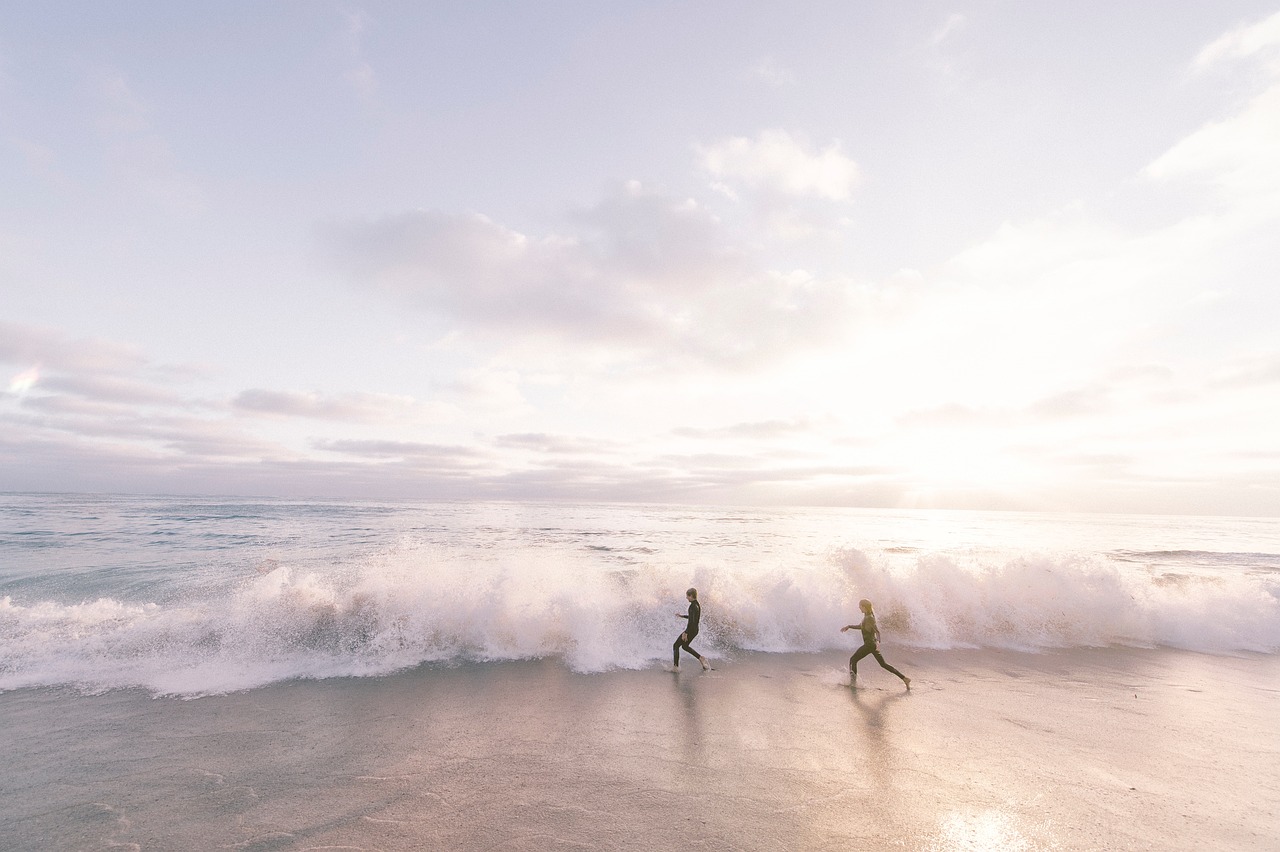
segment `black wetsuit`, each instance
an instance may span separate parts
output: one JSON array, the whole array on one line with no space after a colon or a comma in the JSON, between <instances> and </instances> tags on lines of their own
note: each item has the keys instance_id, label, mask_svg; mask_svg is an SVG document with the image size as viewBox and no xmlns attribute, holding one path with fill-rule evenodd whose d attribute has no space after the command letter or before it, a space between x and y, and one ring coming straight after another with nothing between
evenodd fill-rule
<instances>
[{"instance_id":1,"label":"black wetsuit","mask_svg":"<svg viewBox=\"0 0 1280 852\"><path fill-rule=\"evenodd\" d=\"M690 602L687 616L688 620L687 628L677 637L673 646L673 665L679 667L679 653L682 648L697 659L702 660L701 655L691 647L691 643L699 632L700 610L700 605L696 599Z\"/></svg>"},{"instance_id":2,"label":"black wetsuit","mask_svg":"<svg viewBox=\"0 0 1280 852\"><path fill-rule=\"evenodd\" d=\"M906 678L901 672L886 662L878 649L877 637L878 631L874 615L865 613L863 620L859 626L863 639L863 645L850 657L850 667L851 677L856 677L857 662L870 654L874 657L881 667L897 676L905 682Z\"/></svg>"}]
</instances>

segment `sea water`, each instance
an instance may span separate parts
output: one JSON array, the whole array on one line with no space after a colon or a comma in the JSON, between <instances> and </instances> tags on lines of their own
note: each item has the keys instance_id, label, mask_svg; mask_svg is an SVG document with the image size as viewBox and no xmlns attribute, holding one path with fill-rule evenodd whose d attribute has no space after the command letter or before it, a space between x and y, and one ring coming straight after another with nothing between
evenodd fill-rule
<instances>
[{"instance_id":1,"label":"sea water","mask_svg":"<svg viewBox=\"0 0 1280 852\"><path fill-rule=\"evenodd\" d=\"M652 666L668 658L689 586L698 588L704 616L696 647L716 659L750 651L802 652L852 646L839 627L859 620L858 600L873 600L886 644L933 649L994 647L1027 650L1116 645L1175 648L1222 655L1280 652L1280 519L794 508L776 509L605 504L386 502L39 494L0 494L0 690L59 685L90 693L135 686L159 695L197 696L233 692L293 678L375 677L422 665L550 658L579 673Z\"/></svg>"}]
</instances>

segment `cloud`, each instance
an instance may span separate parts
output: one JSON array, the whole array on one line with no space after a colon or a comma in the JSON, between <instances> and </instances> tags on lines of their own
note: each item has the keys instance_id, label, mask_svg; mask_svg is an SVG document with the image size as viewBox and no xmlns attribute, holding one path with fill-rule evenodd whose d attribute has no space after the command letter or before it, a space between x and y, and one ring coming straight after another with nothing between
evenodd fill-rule
<instances>
[{"instance_id":1,"label":"cloud","mask_svg":"<svg viewBox=\"0 0 1280 852\"><path fill-rule=\"evenodd\" d=\"M618 258L618 268L608 266L609 258L571 238L533 239L507 228L482 215L459 215L420 211L386 218L381 221L328 228L343 254L340 260L356 281L426 309L479 326L501 329L537 328L546 331L587 339L634 338L650 333L655 319L646 315L637 296L655 282L626 280L626 258Z\"/></svg>"},{"instance_id":2,"label":"cloud","mask_svg":"<svg viewBox=\"0 0 1280 852\"><path fill-rule=\"evenodd\" d=\"M952 402L932 408L908 411L896 419L896 425L901 428L947 429L957 427L992 426L1000 423L1007 413L993 409L980 409L958 403Z\"/></svg>"},{"instance_id":3,"label":"cloud","mask_svg":"<svg viewBox=\"0 0 1280 852\"><path fill-rule=\"evenodd\" d=\"M1252 100L1244 110L1225 119L1206 125L1181 141L1146 167L1143 174L1154 180L1164 182L1178 180L1202 182L1218 190L1222 196L1235 201L1260 197L1273 199L1280 190L1280 104L1280 85L1273 85Z\"/></svg>"},{"instance_id":4,"label":"cloud","mask_svg":"<svg viewBox=\"0 0 1280 852\"><path fill-rule=\"evenodd\" d=\"M699 149L703 169L716 181L732 189L738 187L785 197L809 197L835 201L849 201L859 178L859 170L856 163L842 153L840 143L836 140L820 151L813 150L805 140L780 129L762 130L755 138L732 137Z\"/></svg>"},{"instance_id":5,"label":"cloud","mask_svg":"<svg viewBox=\"0 0 1280 852\"><path fill-rule=\"evenodd\" d=\"M916 398L930 407L956 400L979 406L1000 405L1020 409L1054 394L1076 394L1079 388L1126 365L1163 364L1192 349L1206 358L1237 343L1240 338L1223 337L1215 326L1240 321L1229 314L1242 309L1229 298L1259 285L1236 269L1240 262L1260 257L1252 231L1263 218L1239 217L1233 207L1196 215L1142 230L1122 227L1076 204L1040 219L1003 225L988 238L926 273L921 283L900 290L901 306L895 337L884 340L885 355L902 364L920 364ZM1085 401L1078 395L1059 399L1064 411ZM1211 321L1205 315L1210 304L1222 314Z\"/></svg>"},{"instance_id":6,"label":"cloud","mask_svg":"<svg viewBox=\"0 0 1280 852\"><path fill-rule=\"evenodd\" d=\"M120 402L105 401L64 394L33 394L23 400L22 411L64 418L80 418L81 422L86 422L91 418L118 418L133 411L133 406ZM64 419L50 422L64 424L69 421Z\"/></svg>"},{"instance_id":7,"label":"cloud","mask_svg":"<svg viewBox=\"0 0 1280 852\"><path fill-rule=\"evenodd\" d=\"M1055 462L1069 467L1080 468L1096 468L1111 474L1117 474L1134 465L1138 460L1135 456L1126 454L1106 453L1069 453L1055 456Z\"/></svg>"},{"instance_id":8,"label":"cloud","mask_svg":"<svg viewBox=\"0 0 1280 852\"><path fill-rule=\"evenodd\" d=\"M191 418L175 418L164 420L134 432L122 432L123 436L140 438L158 442L165 448L176 453L185 461L193 461L203 458L224 458L234 460L254 460L287 457L291 454L287 449L276 443L245 431L237 424L219 420Z\"/></svg>"},{"instance_id":9,"label":"cloud","mask_svg":"<svg viewBox=\"0 0 1280 852\"><path fill-rule=\"evenodd\" d=\"M599 439L556 435L545 433L513 433L496 436L493 443L496 447L529 450L552 455L579 455L594 454L616 450L618 446L613 442Z\"/></svg>"},{"instance_id":10,"label":"cloud","mask_svg":"<svg viewBox=\"0 0 1280 852\"><path fill-rule=\"evenodd\" d=\"M249 413L277 417L290 417L337 421L364 422L377 422L409 418L430 418L441 419L452 415L452 410L449 406L424 404L409 396L350 392L337 394L259 389L248 389L237 394L231 401L232 408Z\"/></svg>"},{"instance_id":11,"label":"cloud","mask_svg":"<svg viewBox=\"0 0 1280 852\"><path fill-rule=\"evenodd\" d=\"M1114 412L1137 407L1149 411L1161 405L1183 401L1198 394L1178 384L1175 372L1164 365L1145 364L1112 369L1095 381L1084 386L1068 388L1037 400L1025 408L1025 413L1033 417L1053 421L1090 417L1104 417Z\"/></svg>"},{"instance_id":12,"label":"cloud","mask_svg":"<svg viewBox=\"0 0 1280 852\"><path fill-rule=\"evenodd\" d=\"M536 238L510 229L483 215L414 211L370 222L331 223L320 230L335 263L357 286L377 290L425 312L452 320L503 345L534 336L657 362L741 365L814 344L849 315L844 282L820 280L803 272L780 273L761 266L750 251L736 244L719 221L695 201L652 192L633 182L595 206L568 216L569 231Z\"/></svg>"},{"instance_id":13,"label":"cloud","mask_svg":"<svg viewBox=\"0 0 1280 852\"><path fill-rule=\"evenodd\" d=\"M312 442L315 448L326 452L337 453L371 459L398 459L419 464L428 463L435 467L472 468L481 455L477 450L466 446L383 440L340 439Z\"/></svg>"},{"instance_id":14,"label":"cloud","mask_svg":"<svg viewBox=\"0 0 1280 852\"><path fill-rule=\"evenodd\" d=\"M1273 62L1280 57L1280 11L1263 20L1252 24L1243 24L1220 37L1201 50L1194 60L1193 68L1202 71L1229 61L1264 56ZM1271 65L1272 72L1280 71L1280 66Z\"/></svg>"},{"instance_id":15,"label":"cloud","mask_svg":"<svg viewBox=\"0 0 1280 852\"><path fill-rule=\"evenodd\" d=\"M634 180L593 207L572 214L571 222L583 230L577 238L603 277L614 279L616 287L629 286L644 294L676 294L693 289L706 290L750 271L748 254L709 210L690 198L680 198L649 190Z\"/></svg>"},{"instance_id":16,"label":"cloud","mask_svg":"<svg viewBox=\"0 0 1280 852\"><path fill-rule=\"evenodd\" d=\"M56 376L45 378L41 383L42 390L76 396L87 399L127 406L183 406L188 403L171 390L152 383L119 376L87 375Z\"/></svg>"},{"instance_id":17,"label":"cloud","mask_svg":"<svg viewBox=\"0 0 1280 852\"><path fill-rule=\"evenodd\" d=\"M471 412L482 411L491 416L499 414L513 416L528 414L533 410L522 389L526 376L519 370L488 366L463 370L443 388L456 397L460 406Z\"/></svg>"},{"instance_id":18,"label":"cloud","mask_svg":"<svg viewBox=\"0 0 1280 852\"><path fill-rule=\"evenodd\" d=\"M80 370L113 372L137 369L147 362L140 349L134 346L96 339L70 339L60 331L46 327L13 323L0 320L0 363L28 366L39 364L48 371L61 370Z\"/></svg>"},{"instance_id":19,"label":"cloud","mask_svg":"<svg viewBox=\"0 0 1280 852\"><path fill-rule=\"evenodd\" d=\"M1106 388L1092 387L1058 393L1034 403L1030 408L1031 413L1044 418L1057 419L1095 415L1104 413L1112 408L1113 402Z\"/></svg>"},{"instance_id":20,"label":"cloud","mask_svg":"<svg viewBox=\"0 0 1280 852\"><path fill-rule=\"evenodd\" d=\"M1183 139L1144 169L1145 176L1159 182L1182 180L1209 184L1229 200L1240 201L1264 196L1270 204L1280 195L1280 72L1280 12L1262 21L1235 29L1205 47L1194 60L1193 69L1202 72L1212 68L1243 65L1245 71L1261 71L1263 86L1244 107L1226 118L1208 124Z\"/></svg>"},{"instance_id":21,"label":"cloud","mask_svg":"<svg viewBox=\"0 0 1280 852\"><path fill-rule=\"evenodd\" d=\"M684 427L673 430L673 434L680 437L701 440L746 439L772 439L788 435L803 434L811 430L811 426L806 420L773 420L741 423L717 428L703 429Z\"/></svg>"},{"instance_id":22,"label":"cloud","mask_svg":"<svg viewBox=\"0 0 1280 852\"><path fill-rule=\"evenodd\" d=\"M762 486L782 485L800 491L814 488L825 482L840 480L854 482L880 478L892 473L893 469L880 465L840 465L821 460L805 465L778 465L756 455L713 454L680 455L672 454L654 460L657 464L671 472L671 479L690 492L703 491L708 499L718 499L723 495L739 493Z\"/></svg>"},{"instance_id":23,"label":"cloud","mask_svg":"<svg viewBox=\"0 0 1280 852\"><path fill-rule=\"evenodd\" d=\"M226 405L191 394L191 383L206 377L190 367L154 364L136 347L112 341L71 338L53 329L3 322L0 326L0 362L39 364L38 373L28 368L27 374L38 376L22 394L0 395L0 426L9 439L9 445L18 456L47 459L53 466L74 466L71 460L90 458L98 470L115 469L114 465L138 465L140 470L212 458L226 460L286 457L291 453L284 447L249 432L225 417ZM86 472L86 483L94 477Z\"/></svg>"},{"instance_id":24,"label":"cloud","mask_svg":"<svg viewBox=\"0 0 1280 852\"><path fill-rule=\"evenodd\" d=\"M1280 353L1273 352L1267 355L1250 358L1228 365L1223 374L1215 377L1211 382L1211 387L1229 389L1251 389L1280 383Z\"/></svg>"},{"instance_id":25,"label":"cloud","mask_svg":"<svg viewBox=\"0 0 1280 852\"><path fill-rule=\"evenodd\" d=\"M11 446L45 447L47 451L60 447L73 457L81 452L100 452L106 460L119 455L169 459L176 462L186 458L203 457L247 458L280 457L290 455L284 447L245 431L237 424L221 419L166 415L131 408L57 397L39 399L27 407L39 413L34 417L0 413Z\"/></svg>"},{"instance_id":26,"label":"cloud","mask_svg":"<svg viewBox=\"0 0 1280 852\"><path fill-rule=\"evenodd\" d=\"M0 363L28 366L11 379L11 393L20 400L24 408L48 413L116 415L122 411L140 408L182 409L201 404L181 395L175 388L201 375L190 367L153 365L137 347L98 339L72 339L58 331L43 327L0 322Z\"/></svg>"}]
</instances>

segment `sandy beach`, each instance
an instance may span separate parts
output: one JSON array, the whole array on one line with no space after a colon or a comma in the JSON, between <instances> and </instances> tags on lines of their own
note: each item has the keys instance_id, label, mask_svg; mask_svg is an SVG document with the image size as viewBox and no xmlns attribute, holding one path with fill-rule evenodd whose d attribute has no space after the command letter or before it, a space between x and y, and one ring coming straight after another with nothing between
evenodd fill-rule
<instances>
[{"instance_id":1,"label":"sandy beach","mask_svg":"<svg viewBox=\"0 0 1280 852\"><path fill-rule=\"evenodd\" d=\"M424 668L389 677L288 682L237 694L182 701L129 690L84 697L64 689L19 690L1 695L3 790L2 841L4 849L841 849L874 846L907 849L1275 849L1280 831L1280 663L1272 656L1221 657L1166 651L1109 649L1038 653L885 650L915 680L911 692L868 660L856 691L848 689L844 654L737 654L711 672L650 670L578 675L551 661Z\"/></svg>"}]
</instances>

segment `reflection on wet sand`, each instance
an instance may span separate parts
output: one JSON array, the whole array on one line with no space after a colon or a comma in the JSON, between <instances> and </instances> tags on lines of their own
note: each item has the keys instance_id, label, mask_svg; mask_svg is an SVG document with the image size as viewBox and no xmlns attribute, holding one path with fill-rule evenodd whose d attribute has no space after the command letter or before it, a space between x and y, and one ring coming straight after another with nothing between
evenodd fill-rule
<instances>
[{"instance_id":1,"label":"reflection on wet sand","mask_svg":"<svg viewBox=\"0 0 1280 852\"><path fill-rule=\"evenodd\" d=\"M1031 841L1018 829L1016 817L998 810L980 811L957 811L945 815L935 835L927 840L923 848L932 852L958 852L972 850L1000 850L1004 852L1017 852L1033 848Z\"/></svg>"},{"instance_id":2,"label":"reflection on wet sand","mask_svg":"<svg viewBox=\"0 0 1280 852\"><path fill-rule=\"evenodd\" d=\"M697 682L703 675L699 672L672 672L672 681L675 694L680 710L680 737L684 759L686 766L699 767L704 765L703 713L698 700Z\"/></svg>"}]
</instances>

